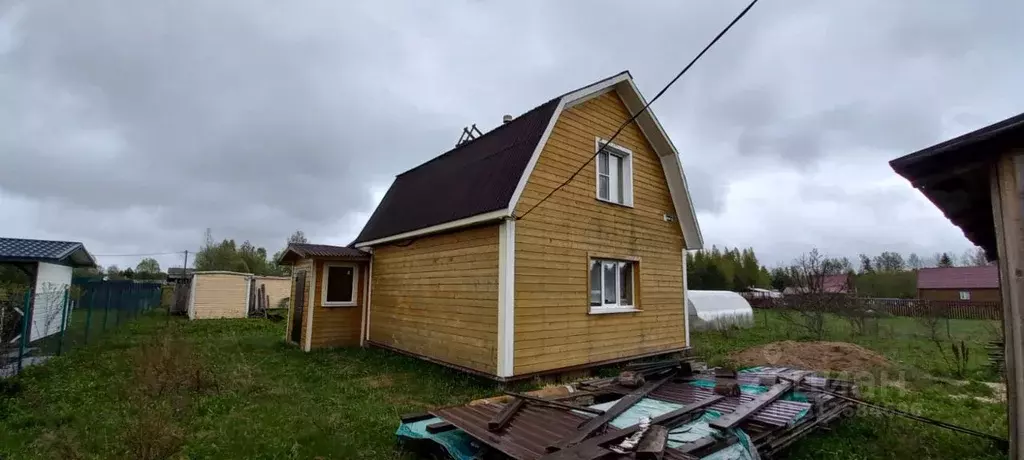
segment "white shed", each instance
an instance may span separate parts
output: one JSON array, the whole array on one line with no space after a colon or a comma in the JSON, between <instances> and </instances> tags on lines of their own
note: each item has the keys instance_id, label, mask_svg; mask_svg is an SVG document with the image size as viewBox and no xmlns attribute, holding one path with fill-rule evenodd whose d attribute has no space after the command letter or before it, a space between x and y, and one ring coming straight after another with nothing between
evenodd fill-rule
<instances>
[{"instance_id":1,"label":"white shed","mask_svg":"<svg viewBox=\"0 0 1024 460\"><path fill-rule=\"evenodd\" d=\"M81 242L75 242L10 238L0 238L0 264L17 267L29 277L28 288L32 291L31 322L28 330L30 342L61 332L64 327L64 322L71 317L63 313L68 299L66 294L71 285L73 268L95 266L95 261ZM19 308L15 311L21 315L21 304L16 301ZM11 337L0 337L10 341Z\"/></svg>"},{"instance_id":2,"label":"white shed","mask_svg":"<svg viewBox=\"0 0 1024 460\"><path fill-rule=\"evenodd\" d=\"M714 291L688 290L687 295L687 306L688 320L692 330L720 330L735 327L747 328L753 326L753 311L746 299L736 292L728 291Z\"/></svg>"}]
</instances>

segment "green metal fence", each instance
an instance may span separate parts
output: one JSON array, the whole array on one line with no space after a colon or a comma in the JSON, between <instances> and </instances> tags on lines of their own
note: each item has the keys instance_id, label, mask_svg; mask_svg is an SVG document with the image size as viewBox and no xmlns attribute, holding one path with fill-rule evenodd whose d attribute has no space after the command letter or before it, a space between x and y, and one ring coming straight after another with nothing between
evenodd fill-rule
<instances>
[{"instance_id":1,"label":"green metal fence","mask_svg":"<svg viewBox=\"0 0 1024 460\"><path fill-rule=\"evenodd\" d=\"M128 323L142 314L160 305L161 285L157 283L137 283L130 281L86 282L60 290L27 291L19 296L8 293L5 299L0 299L0 344L0 377L9 376L21 371L25 366L41 362L97 340L106 333Z\"/></svg>"}]
</instances>

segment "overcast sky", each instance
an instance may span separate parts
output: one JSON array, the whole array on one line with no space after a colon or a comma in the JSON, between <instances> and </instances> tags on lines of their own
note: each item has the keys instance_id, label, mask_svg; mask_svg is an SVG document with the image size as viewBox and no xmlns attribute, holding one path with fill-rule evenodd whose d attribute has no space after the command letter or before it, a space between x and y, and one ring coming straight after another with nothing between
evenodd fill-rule
<instances>
[{"instance_id":1,"label":"overcast sky","mask_svg":"<svg viewBox=\"0 0 1024 460\"><path fill-rule=\"evenodd\" d=\"M197 249L208 226L217 238L247 239L276 252L291 232L302 228L313 242L347 244L356 235L395 175L452 147L463 126L476 123L485 131L499 124L503 113L519 114L559 94L628 68L642 91L650 98L745 5L745 0L633 2L551 1L342 2L334 1L0 1L0 236L77 240L97 255L170 252ZM783 263L814 247L837 257L891 250L906 253L963 252L971 245L930 203L890 170L886 161L1024 111L1023 1L764 0L652 108L678 146L707 245L754 246L764 264ZM102 256L99 263L133 267L139 258ZM160 256L163 267L181 261L179 256Z\"/></svg>"}]
</instances>

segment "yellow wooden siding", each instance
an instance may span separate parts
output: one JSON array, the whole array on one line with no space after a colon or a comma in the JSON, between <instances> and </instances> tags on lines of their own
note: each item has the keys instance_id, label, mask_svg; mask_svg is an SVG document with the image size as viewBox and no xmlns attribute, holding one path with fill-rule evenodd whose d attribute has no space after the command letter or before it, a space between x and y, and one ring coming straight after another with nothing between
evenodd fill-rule
<instances>
[{"instance_id":1,"label":"yellow wooden siding","mask_svg":"<svg viewBox=\"0 0 1024 460\"><path fill-rule=\"evenodd\" d=\"M365 275L365 264L355 263L358 271L357 291L355 295L356 306L334 307L323 307L323 269L325 264L333 261L315 260L315 273L316 277L313 301L314 306L312 327L311 348L350 346L358 346L361 327L361 314L363 302Z\"/></svg>"},{"instance_id":2,"label":"yellow wooden siding","mask_svg":"<svg viewBox=\"0 0 1024 460\"><path fill-rule=\"evenodd\" d=\"M309 299L309 284L314 276L313 271L313 261L310 259L300 259L292 266L292 277L290 282L289 295L290 299L289 304L288 326L285 335L286 340L290 341L291 337L293 317L296 297L295 292L295 279L297 274L301 271L305 271L306 275L306 283L302 288L306 294L305 299L306 310L303 315L302 321L303 321L300 341L299 345L304 347L306 334L306 328L308 312L311 299Z\"/></svg>"},{"instance_id":3,"label":"yellow wooden siding","mask_svg":"<svg viewBox=\"0 0 1024 460\"><path fill-rule=\"evenodd\" d=\"M496 372L497 304L498 294L498 226L493 225L415 239L408 245L387 245L374 248L369 340L404 351L491 374Z\"/></svg>"},{"instance_id":4,"label":"yellow wooden siding","mask_svg":"<svg viewBox=\"0 0 1024 460\"><path fill-rule=\"evenodd\" d=\"M247 302L246 293L248 277L244 275L228 274L211 274L201 273L196 275L196 284L194 306L194 319L226 318L246 318L246 308Z\"/></svg>"},{"instance_id":5,"label":"yellow wooden siding","mask_svg":"<svg viewBox=\"0 0 1024 460\"><path fill-rule=\"evenodd\" d=\"M686 345L682 285L682 261L683 239L678 222L664 222L664 214L675 214L661 162L636 125L632 123L613 142L632 151L634 202L633 209L596 200L596 166L594 160L571 182L516 224L514 374L518 375L676 349ZM612 91L562 112L517 205L516 214L521 215L561 183L594 155L596 136L607 140L630 115L618 96ZM641 313L589 315L588 254L615 257L639 258L634 297Z\"/></svg>"},{"instance_id":6,"label":"yellow wooden siding","mask_svg":"<svg viewBox=\"0 0 1024 460\"><path fill-rule=\"evenodd\" d=\"M288 298L292 289L290 278L273 276L255 276L256 288L261 285L265 286L266 293L269 298L269 304L270 308L276 308L282 300Z\"/></svg>"}]
</instances>

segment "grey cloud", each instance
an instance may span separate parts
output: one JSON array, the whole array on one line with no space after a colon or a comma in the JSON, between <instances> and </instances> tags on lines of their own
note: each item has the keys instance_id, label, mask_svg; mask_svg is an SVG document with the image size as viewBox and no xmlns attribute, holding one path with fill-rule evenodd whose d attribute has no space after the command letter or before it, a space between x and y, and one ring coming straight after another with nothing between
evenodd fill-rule
<instances>
[{"instance_id":1,"label":"grey cloud","mask_svg":"<svg viewBox=\"0 0 1024 460\"><path fill-rule=\"evenodd\" d=\"M25 0L0 13L0 127L0 194L17 197L40 212L20 236L65 235L106 253L194 248L208 225L218 237L249 239L273 250L296 227L320 242L346 240L375 204L372 191L386 186L393 176L451 147L463 126L476 122L484 130L495 127L504 113L519 114L557 94L628 68L649 98L747 3L742 0L715 2L650 2L640 6L618 2L352 2L196 1L164 2ZM730 190L770 170L796 170L804 174L886 176L884 161L951 136L950 129L977 127L1024 106L1024 92L1016 84L1024 72L1015 58L1024 36L1014 22L1024 12L1019 2L999 1L980 8L972 1L762 2L653 108L680 150L695 205L706 216L732 222ZM773 223L757 246L787 248L795 232ZM873 214L860 196L839 185L833 197L835 205ZM851 248L864 239L909 242L906 231L887 227L887 234L843 239ZM824 171L831 159L852 157L882 167ZM879 213L888 213L912 194L871 198ZM801 203L771 203L794 214L787 219L803 219ZM804 241L826 234L832 225L822 221Z\"/></svg>"}]
</instances>

